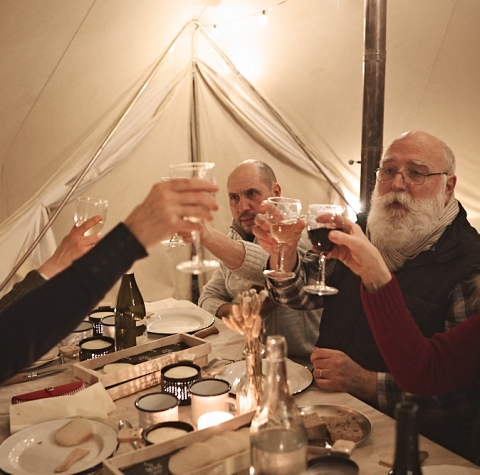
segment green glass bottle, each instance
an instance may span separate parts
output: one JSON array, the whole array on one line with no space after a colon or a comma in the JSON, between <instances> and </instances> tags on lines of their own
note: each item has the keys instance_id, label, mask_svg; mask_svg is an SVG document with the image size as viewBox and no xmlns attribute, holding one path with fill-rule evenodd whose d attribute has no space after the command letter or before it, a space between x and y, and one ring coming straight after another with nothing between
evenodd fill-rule
<instances>
[{"instance_id":1,"label":"green glass bottle","mask_svg":"<svg viewBox=\"0 0 480 475\"><path fill-rule=\"evenodd\" d=\"M117 351L139 345L147 342L146 313L144 301L137 284L133 272L127 273L123 276L117 297L115 312L115 331L116 349Z\"/></svg>"}]
</instances>

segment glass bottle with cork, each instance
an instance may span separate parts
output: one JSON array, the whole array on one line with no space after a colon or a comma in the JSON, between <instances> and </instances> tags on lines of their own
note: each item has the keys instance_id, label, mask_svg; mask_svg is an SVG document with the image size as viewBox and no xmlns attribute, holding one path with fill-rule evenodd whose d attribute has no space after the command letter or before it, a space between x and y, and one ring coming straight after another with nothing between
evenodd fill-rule
<instances>
[{"instance_id":1,"label":"glass bottle with cork","mask_svg":"<svg viewBox=\"0 0 480 475\"><path fill-rule=\"evenodd\" d=\"M284 336L276 335L267 337L267 379L262 401L258 408L252 420L250 429L251 447L251 474L260 475L296 475L301 473L307 468L307 435L300 412L290 392L287 380L286 367L287 344Z\"/></svg>"},{"instance_id":2,"label":"glass bottle with cork","mask_svg":"<svg viewBox=\"0 0 480 475\"><path fill-rule=\"evenodd\" d=\"M146 313L144 301L135 279L132 268L127 273L123 275L117 297L115 309L115 331L116 349L117 351L139 345L147 342Z\"/></svg>"}]
</instances>

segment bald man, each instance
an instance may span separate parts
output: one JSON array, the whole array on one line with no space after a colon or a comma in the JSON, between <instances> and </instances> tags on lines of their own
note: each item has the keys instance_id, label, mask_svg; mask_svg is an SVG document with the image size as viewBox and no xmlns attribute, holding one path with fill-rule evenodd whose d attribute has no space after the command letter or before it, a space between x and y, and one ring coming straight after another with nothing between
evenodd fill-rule
<instances>
[{"instance_id":1,"label":"bald man","mask_svg":"<svg viewBox=\"0 0 480 475\"><path fill-rule=\"evenodd\" d=\"M265 285L263 271L269 256L256 242L252 230L255 218L263 200L273 196L280 196L281 188L271 167L261 161L247 160L235 167L228 177L227 186L230 208L233 219L228 237L206 225L201 239L202 245L221 261L221 267L215 271L212 277L202 290L199 301L200 306L218 317L227 317L231 314L232 302L240 293L254 285L258 290ZM289 357L308 364L310 355L316 342L321 314L321 310L295 310L279 305L268 299L262 310L267 335L280 334L286 336ZM300 242L300 248L302 253L311 248L309 241L304 237Z\"/></svg>"}]
</instances>

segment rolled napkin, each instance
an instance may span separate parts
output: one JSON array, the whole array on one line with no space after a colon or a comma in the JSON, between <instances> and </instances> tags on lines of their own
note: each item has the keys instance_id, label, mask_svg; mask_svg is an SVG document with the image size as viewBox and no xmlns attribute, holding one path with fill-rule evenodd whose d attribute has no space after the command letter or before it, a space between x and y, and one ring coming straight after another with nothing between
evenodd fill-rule
<instances>
[{"instance_id":1,"label":"rolled napkin","mask_svg":"<svg viewBox=\"0 0 480 475\"><path fill-rule=\"evenodd\" d=\"M75 418L78 417L96 420L100 422L106 423L109 413L116 409L116 407L113 401L102 384L99 382L73 395L60 396L53 398L47 398L16 404L10 406L10 432L12 434L24 428L47 421L61 419Z\"/></svg>"}]
</instances>

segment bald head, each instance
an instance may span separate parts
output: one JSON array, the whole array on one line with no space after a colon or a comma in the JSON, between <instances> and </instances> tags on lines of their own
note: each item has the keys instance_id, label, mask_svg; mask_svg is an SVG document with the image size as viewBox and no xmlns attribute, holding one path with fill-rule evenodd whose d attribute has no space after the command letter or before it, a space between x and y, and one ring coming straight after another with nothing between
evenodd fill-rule
<instances>
[{"instance_id":1,"label":"bald head","mask_svg":"<svg viewBox=\"0 0 480 475\"><path fill-rule=\"evenodd\" d=\"M403 133L390 144L386 151L382 162L386 160L389 156L389 152L399 147L408 147L411 151L411 153L416 154L420 157L426 157L426 165L433 166L437 165L450 175L455 174L455 156L453 150L443 141L437 137L427 132L414 130Z\"/></svg>"},{"instance_id":2,"label":"bald head","mask_svg":"<svg viewBox=\"0 0 480 475\"><path fill-rule=\"evenodd\" d=\"M276 178L272 168L263 162L254 160L246 160L235 167L229 175L227 182L227 188L230 207L234 221L248 233L251 233L254 223L254 219L259 210L260 205L262 201L272 196L279 196L281 191L280 186L276 181Z\"/></svg>"},{"instance_id":3,"label":"bald head","mask_svg":"<svg viewBox=\"0 0 480 475\"><path fill-rule=\"evenodd\" d=\"M227 178L230 180L232 176L235 176L239 174L252 172L256 174L259 180L268 187L270 187L277 182L276 177L271 167L267 164L263 162L251 159L242 162L234 168Z\"/></svg>"}]
</instances>

